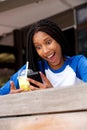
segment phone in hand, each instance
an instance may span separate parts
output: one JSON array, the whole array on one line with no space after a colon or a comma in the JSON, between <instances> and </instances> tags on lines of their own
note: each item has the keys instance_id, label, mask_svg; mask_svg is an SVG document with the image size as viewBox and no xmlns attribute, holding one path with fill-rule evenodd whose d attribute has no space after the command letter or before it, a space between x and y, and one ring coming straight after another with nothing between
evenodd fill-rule
<instances>
[{"instance_id":1,"label":"phone in hand","mask_svg":"<svg viewBox=\"0 0 87 130\"><path fill-rule=\"evenodd\" d=\"M30 78L31 78L37 81L42 83L42 80L39 72L30 72L32 73L27 73L27 77ZM38 87L38 86L32 83L29 83L32 85L36 87Z\"/></svg>"}]
</instances>

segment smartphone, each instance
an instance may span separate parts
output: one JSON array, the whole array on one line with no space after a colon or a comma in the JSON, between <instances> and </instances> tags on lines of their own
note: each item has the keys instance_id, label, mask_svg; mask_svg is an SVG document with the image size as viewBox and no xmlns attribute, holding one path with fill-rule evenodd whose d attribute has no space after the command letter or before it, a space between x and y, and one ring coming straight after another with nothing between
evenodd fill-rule
<instances>
[{"instance_id":1,"label":"smartphone","mask_svg":"<svg viewBox=\"0 0 87 130\"><path fill-rule=\"evenodd\" d=\"M37 81L42 83L42 80L40 75L39 72L30 72L32 73L27 73L27 77L30 78L31 78ZM36 87L39 87L37 85L30 83L32 85Z\"/></svg>"}]
</instances>

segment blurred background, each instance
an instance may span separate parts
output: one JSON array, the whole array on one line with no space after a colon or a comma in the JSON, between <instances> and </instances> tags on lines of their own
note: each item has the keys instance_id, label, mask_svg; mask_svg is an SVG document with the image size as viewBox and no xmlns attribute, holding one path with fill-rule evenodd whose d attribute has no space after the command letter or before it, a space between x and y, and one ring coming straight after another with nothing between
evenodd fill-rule
<instances>
[{"instance_id":1,"label":"blurred background","mask_svg":"<svg viewBox=\"0 0 87 130\"><path fill-rule=\"evenodd\" d=\"M63 31L65 36L66 36L68 43L71 49L70 50L70 55L81 54L85 55L87 58L87 0L22 0L13 0L15 1L9 0L0 0L0 87L9 79L11 75L19 69L22 65L26 63L26 40L27 32L31 24L41 19L45 19L48 18L53 21L57 23Z\"/></svg>"}]
</instances>

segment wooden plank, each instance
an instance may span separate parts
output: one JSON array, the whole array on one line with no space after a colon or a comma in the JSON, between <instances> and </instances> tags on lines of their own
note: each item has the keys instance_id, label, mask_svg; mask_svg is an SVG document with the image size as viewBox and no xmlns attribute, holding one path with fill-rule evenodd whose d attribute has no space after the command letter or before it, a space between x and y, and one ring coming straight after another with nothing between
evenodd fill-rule
<instances>
[{"instance_id":1,"label":"wooden plank","mask_svg":"<svg viewBox=\"0 0 87 130\"><path fill-rule=\"evenodd\" d=\"M67 88L55 89L54 88L41 90L28 92L16 94L1 96L0 99L0 117L7 116L14 116L23 115L36 114L43 113L41 114L48 113L59 112L76 111L80 111L87 110L87 84L80 84L82 85L75 86L71 86Z\"/></svg>"},{"instance_id":2,"label":"wooden plank","mask_svg":"<svg viewBox=\"0 0 87 130\"><path fill-rule=\"evenodd\" d=\"M43 115L29 116L21 117L5 118L1 118L0 121L0 130L87 130L87 112L79 112L75 113L67 113L57 114Z\"/></svg>"}]
</instances>

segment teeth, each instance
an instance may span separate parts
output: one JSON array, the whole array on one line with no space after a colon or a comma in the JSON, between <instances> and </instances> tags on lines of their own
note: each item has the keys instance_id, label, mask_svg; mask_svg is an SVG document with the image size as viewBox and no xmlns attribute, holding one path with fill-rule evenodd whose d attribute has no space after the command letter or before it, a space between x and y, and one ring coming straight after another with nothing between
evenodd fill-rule
<instances>
[{"instance_id":1,"label":"teeth","mask_svg":"<svg viewBox=\"0 0 87 130\"><path fill-rule=\"evenodd\" d=\"M54 55L52 54L47 57L50 58Z\"/></svg>"}]
</instances>

